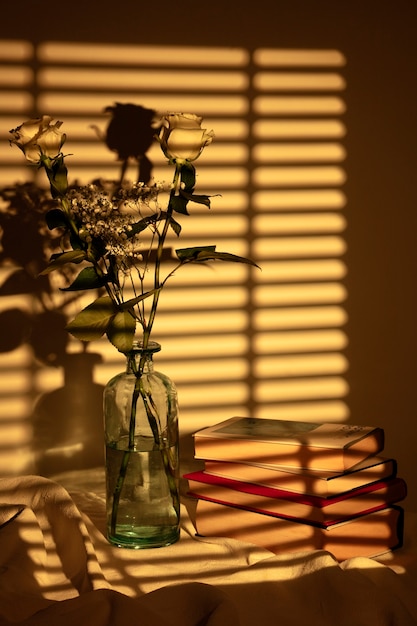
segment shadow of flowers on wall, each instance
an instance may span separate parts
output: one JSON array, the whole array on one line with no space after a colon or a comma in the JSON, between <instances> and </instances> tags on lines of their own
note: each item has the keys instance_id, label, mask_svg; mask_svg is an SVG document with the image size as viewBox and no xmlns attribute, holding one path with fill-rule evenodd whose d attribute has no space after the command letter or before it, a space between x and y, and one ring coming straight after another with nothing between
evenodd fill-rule
<instances>
[{"instance_id":1,"label":"shadow of flowers on wall","mask_svg":"<svg viewBox=\"0 0 417 626\"><path fill-rule=\"evenodd\" d=\"M68 339L65 329L66 321L65 308L74 297L64 296L57 298L50 276L40 275L49 257L59 245L59 233L52 234L44 225L44 215L51 207L51 202L47 197L46 190L40 189L35 183L24 183L0 189L0 197L3 202L0 212L1 241L0 264L6 277L0 287L0 297L24 295L32 297L31 306L26 308L14 306L0 312L0 327L8 330L0 335L0 352L12 351L24 343L30 344L38 361L46 365L57 366L61 362L66 350Z\"/></svg>"},{"instance_id":2,"label":"shadow of flowers on wall","mask_svg":"<svg viewBox=\"0 0 417 626\"><path fill-rule=\"evenodd\" d=\"M71 306L80 297L80 293L64 289L72 283L80 268L69 264L52 273L41 274L53 254L61 252L64 246L63 231L58 228L47 229L45 214L56 206L47 188L43 188L33 182L11 184L0 189L0 298L3 302L0 312L0 353L11 352L24 345L29 346L39 367L62 368L64 384L57 389L41 394L36 400L31 414L26 418L31 420L33 435L32 451L35 465L30 469L44 475L70 470L97 466L103 463L102 386L94 382L94 367L102 361L99 354L88 352L86 344L80 342L80 352L68 351L69 335L65 327L73 313ZM120 164L119 180L123 179L129 166L134 164L137 180L147 183L152 175L152 164L146 154L154 139L155 129L151 126L155 112L138 105L117 103L104 109L104 114L111 116L104 133L96 129L97 134L110 150L116 152Z\"/></svg>"},{"instance_id":3,"label":"shadow of flowers on wall","mask_svg":"<svg viewBox=\"0 0 417 626\"><path fill-rule=\"evenodd\" d=\"M60 291L71 283L78 269L72 273L69 264L61 268L59 273L41 275L53 253L61 250L62 231L57 228L50 230L46 227L45 215L55 205L48 191L32 182L7 186L0 190L1 205L0 210L0 266L5 277L0 287L0 297L27 295L32 297L31 308L17 307L7 308L0 312L0 327L8 330L0 334L0 352L12 351L25 343L31 346L35 356L43 365L58 366L63 364L68 342L68 334L65 329L68 318L65 311L79 297L78 293ZM111 115L105 133L95 130L110 151L115 151L121 164L119 180L123 179L129 164L133 161L137 167L137 180L147 184L152 175L152 164L146 154L154 140L155 129L151 126L156 112L139 105L116 103L105 108L104 113Z\"/></svg>"}]
</instances>

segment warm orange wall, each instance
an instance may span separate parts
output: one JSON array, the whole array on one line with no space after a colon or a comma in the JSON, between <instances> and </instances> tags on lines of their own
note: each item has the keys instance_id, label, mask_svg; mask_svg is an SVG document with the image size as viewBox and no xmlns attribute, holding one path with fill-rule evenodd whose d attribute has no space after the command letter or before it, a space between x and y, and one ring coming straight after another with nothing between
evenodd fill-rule
<instances>
[{"instance_id":1,"label":"warm orange wall","mask_svg":"<svg viewBox=\"0 0 417 626\"><path fill-rule=\"evenodd\" d=\"M244 8L244 3L213 0L209 2L122 2L111 4L92 0L88 2L54 3L48 11L38 9L42 2L9 2L0 19L0 38L28 38L34 40L68 40L193 45L210 45L338 48L346 56L347 100L347 205L348 283L349 300L347 304L349 345L348 351L351 421L374 423L385 427L387 439L386 452L397 457L401 473L409 483L408 507L417 509L417 482L414 470L417 394L416 269L416 161L417 49L415 3L409 0L326 1L314 0L259 0Z\"/></svg>"}]
</instances>

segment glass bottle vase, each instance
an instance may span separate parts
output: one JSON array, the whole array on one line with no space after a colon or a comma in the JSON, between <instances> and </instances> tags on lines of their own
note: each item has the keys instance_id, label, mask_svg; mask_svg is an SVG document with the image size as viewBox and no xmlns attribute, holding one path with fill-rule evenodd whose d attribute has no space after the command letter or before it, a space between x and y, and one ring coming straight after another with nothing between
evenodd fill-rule
<instances>
[{"instance_id":1,"label":"glass bottle vase","mask_svg":"<svg viewBox=\"0 0 417 626\"><path fill-rule=\"evenodd\" d=\"M150 342L145 351L137 343L128 355L126 371L115 376L107 384L104 391L104 419L106 458L106 492L107 536L109 542L117 546L136 549L160 547L172 544L179 539L179 515L178 404L175 385L167 376L154 370L153 354L161 349L157 342Z\"/></svg>"}]
</instances>

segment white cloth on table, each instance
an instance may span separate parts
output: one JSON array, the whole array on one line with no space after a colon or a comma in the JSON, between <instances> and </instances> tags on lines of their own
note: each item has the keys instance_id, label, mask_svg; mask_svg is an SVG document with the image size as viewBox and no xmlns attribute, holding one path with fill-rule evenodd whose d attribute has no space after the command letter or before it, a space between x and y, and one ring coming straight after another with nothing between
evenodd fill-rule
<instances>
[{"instance_id":1,"label":"white cloth on table","mask_svg":"<svg viewBox=\"0 0 417 626\"><path fill-rule=\"evenodd\" d=\"M287 626L417 626L417 549L413 539L417 524L411 527L405 547L380 559L354 558L339 564L329 552L321 551L275 555L255 545L225 538L203 538L195 536L187 499L182 501L181 541L162 549L134 550L120 549L110 545L104 537L105 513L102 472L97 471L63 475L58 482L36 476L0 479L0 624L80 626L152 626L259 626L275 624Z\"/></svg>"}]
</instances>

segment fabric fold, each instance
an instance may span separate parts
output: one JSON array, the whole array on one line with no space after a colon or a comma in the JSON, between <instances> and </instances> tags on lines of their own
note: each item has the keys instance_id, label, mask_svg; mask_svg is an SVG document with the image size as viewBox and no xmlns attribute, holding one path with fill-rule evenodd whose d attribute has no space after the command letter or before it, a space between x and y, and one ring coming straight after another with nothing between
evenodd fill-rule
<instances>
[{"instance_id":1,"label":"fabric fold","mask_svg":"<svg viewBox=\"0 0 417 626\"><path fill-rule=\"evenodd\" d=\"M23 626L73 626L74 621L80 626L124 626L128 624L146 626L221 626L226 623L238 624L237 612L225 593L209 585L197 583L167 586L140 597L129 597L110 588L98 563L94 547L81 514L66 490L56 482L36 475L0 480L0 626L19 623Z\"/></svg>"},{"instance_id":2,"label":"fabric fold","mask_svg":"<svg viewBox=\"0 0 417 626\"><path fill-rule=\"evenodd\" d=\"M386 555L384 563L366 558L354 558L338 563L331 553L324 550L277 555L252 544L222 537L201 538L197 536L185 500L182 505L181 540L169 547L151 550L129 550L116 548L108 543L104 535L105 504L100 491L103 484L102 474L83 472L80 477L72 475L63 483L36 476L0 479L0 626L74 626L171 626L268 626L273 623L282 626L353 626L417 626L417 601L415 591L417 571L417 520L410 516L406 543L403 550Z\"/></svg>"}]
</instances>

